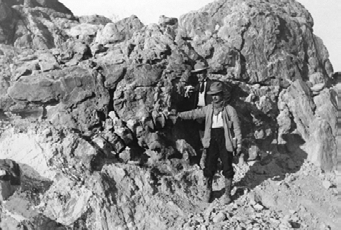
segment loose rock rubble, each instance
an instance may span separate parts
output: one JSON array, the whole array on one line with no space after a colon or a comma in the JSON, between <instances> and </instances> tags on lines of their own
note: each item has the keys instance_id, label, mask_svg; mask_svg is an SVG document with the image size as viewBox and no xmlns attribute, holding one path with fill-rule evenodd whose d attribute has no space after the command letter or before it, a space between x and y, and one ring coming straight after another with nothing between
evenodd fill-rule
<instances>
[{"instance_id":1,"label":"loose rock rubble","mask_svg":"<svg viewBox=\"0 0 341 230\"><path fill-rule=\"evenodd\" d=\"M87 167L91 167L91 160L85 160L93 154L82 155L81 165L77 162L78 154L76 145L70 146L69 138L76 138L73 134L64 133L66 141L58 142L59 136L50 131L42 132L31 124L21 120L20 124L25 126L32 139L46 140L32 148L33 153L39 151L35 158L39 160L39 154L44 154L50 167L48 172L42 166L44 161L35 161L27 162L30 166L24 164L20 158L16 158L22 170L21 186L8 198L2 202L1 227L5 229L21 229L17 226L24 226L28 229L70 229L83 226L89 229L106 229L106 225L124 229L152 229L158 227L164 229L337 229L341 222L337 200L336 175L332 172L323 172L320 168L305 160L299 169L294 168L289 171L281 163L282 155L274 155L267 165L261 161L240 162L234 165L236 172L233 183L232 196L234 201L228 205L222 205L220 201L224 187L223 176L218 171L213 182L213 201L209 204L202 201L203 193L203 173L197 164L190 165L188 159L171 159L150 165L147 163L140 165L125 163L116 158L97 158L98 171L89 172ZM5 142L19 140L23 141L23 136L16 136L20 130L9 130L3 138ZM98 218L104 215L106 219L101 222ZM74 149L72 154L68 153L70 147ZM47 178L55 174L53 181ZM94 150L87 149L88 154ZM296 156L285 156L290 159ZM56 141L51 146L51 140ZM46 175L45 179L40 175ZM62 152L57 153L56 149Z\"/></svg>"},{"instance_id":2,"label":"loose rock rubble","mask_svg":"<svg viewBox=\"0 0 341 230\"><path fill-rule=\"evenodd\" d=\"M57 1L16 1L2 0L0 7L0 159L8 159L18 164L20 169L20 183L12 183L7 177L12 171L0 167L0 229L106 229L337 229L341 225L335 175L337 130L335 78L326 48L321 40L313 34L313 18L301 4L291 0L276 1L272 0L217 0L199 10L183 15L178 19L161 16L158 24L143 25L135 15L114 23L102 16L76 17L64 6ZM168 114L174 110L181 111L193 109L185 93L186 84L195 84L190 72L195 63L204 59L209 63L209 78L223 81L231 92L231 103L237 110L242 126L243 139L241 160L236 162L232 193L234 202L224 206L220 200L224 191L223 179L219 169L214 178L212 204L203 202L204 187L202 171L198 165L201 149L197 123L178 119L168 120Z\"/></svg>"},{"instance_id":3,"label":"loose rock rubble","mask_svg":"<svg viewBox=\"0 0 341 230\"><path fill-rule=\"evenodd\" d=\"M328 174L322 173L320 169L306 161L298 172L285 175L282 179L276 178L271 178L261 182L261 177L257 177L253 178L254 182L259 184L254 189L238 185L238 178L234 183L235 187L233 196L235 200L232 204L225 206L218 205L220 201L216 200L208 207L206 207L198 213L193 213L188 216L188 221L182 225L182 229L337 229L341 222L340 218L338 217L340 205L337 199L337 190L332 191L327 189L323 186L325 176L334 182L328 182L336 187L336 179L335 174ZM244 168L250 168L245 165Z\"/></svg>"}]
</instances>

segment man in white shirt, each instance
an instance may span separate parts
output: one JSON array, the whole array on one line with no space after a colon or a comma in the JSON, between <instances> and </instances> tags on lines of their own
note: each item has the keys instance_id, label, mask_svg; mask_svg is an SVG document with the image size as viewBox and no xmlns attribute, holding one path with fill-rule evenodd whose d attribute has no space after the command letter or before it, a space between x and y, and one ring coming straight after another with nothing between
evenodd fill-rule
<instances>
[{"instance_id":1,"label":"man in white shirt","mask_svg":"<svg viewBox=\"0 0 341 230\"><path fill-rule=\"evenodd\" d=\"M232 165L233 157L233 153L237 155L241 154L241 145L242 139L239 119L236 111L232 106L227 104L224 100L223 90L224 86L222 82L214 81L211 85L208 92L212 97L212 103L203 107L188 111L179 113L178 117L185 119L192 120L200 118L204 118L205 125L204 136L202 140L203 146L207 151L204 151L200 162L200 165L204 170L206 189L205 199L208 203L211 197L212 189L212 179L217 169L218 159L220 158L223 168L223 174L225 178L225 192L223 200L224 204L229 204L231 201L231 195L230 195L234 173Z\"/></svg>"}]
</instances>

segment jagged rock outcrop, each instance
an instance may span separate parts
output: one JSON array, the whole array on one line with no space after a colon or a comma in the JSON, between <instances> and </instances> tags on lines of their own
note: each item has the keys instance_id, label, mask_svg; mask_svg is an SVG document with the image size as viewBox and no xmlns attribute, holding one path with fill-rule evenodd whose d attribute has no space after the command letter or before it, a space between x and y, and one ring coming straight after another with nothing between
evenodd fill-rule
<instances>
[{"instance_id":1,"label":"jagged rock outcrop","mask_svg":"<svg viewBox=\"0 0 341 230\"><path fill-rule=\"evenodd\" d=\"M196 83L190 71L196 62L204 60L209 64L209 78L224 81L231 92L230 103L236 108L242 124L243 150L247 160L260 160L245 173L236 165L239 177L233 184L251 183L253 189L259 181L297 172L306 160L326 171L334 170L336 163L336 107L333 69L322 41L313 34L313 18L302 5L292 0L273 1L251 0L217 0L199 10L183 15L178 19L161 16L158 24L143 25L135 15L114 23L101 16L76 17L58 1L0 1L0 104L1 130L0 157L18 161L23 173L22 189L10 196L6 208L11 214L1 213L2 228L15 226L19 223L29 229L62 229L69 227L84 229L154 229L178 229L197 225L193 218L187 221L186 213L202 210L202 174L197 165L201 145L196 122L166 119L171 110L182 111L192 109L191 98L185 97L184 85ZM243 221L233 220L223 211L215 213L211 209L203 222L216 224L229 220L235 224ZM20 201L30 208L35 207L35 212L22 213L16 218L18 210L11 206ZM265 207L272 208L276 205L263 201ZM261 206L253 204L254 208L261 210ZM259 174L261 179L253 181Z\"/></svg>"},{"instance_id":2,"label":"jagged rock outcrop","mask_svg":"<svg viewBox=\"0 0 341 230\"><path fill-rule=\"evenodd\" d=\"M129 39L132 37L133 33L141 29L143 26L142 22L134 15L128 18L124 19L123 19L115 23L108 23L104 26L103 30L99 31L95 39L95 42L101 44L105 45L109 43L116 43L124 41Z\"/></svg>"},{"instance_id":3,"label":"jagged rock outcrop","mask_svg":"<svg viewBox=\"0 0 341 230\"><path fill-rule=\"evenodd\" d=\"M72 12L60 2L57 0L3 0L4 3L11 7L15 5L24 5L24 6L33 8L34 7L40 7L45 8L52 9L55 11L67 14L72 14Z\"/></svg>"},{"instance_id":4,"label":"jagged rock outcrop","mask_svg":"<svg viewBox=\"0 0 341 230\"><path fill-rule=\"evenodd\" d=\"M0 1L0 8L2 12L0 23L0 40L2 44L10 44L20 48L45 49L49 49L61 45L61 43L65 42L67 36L62 28L60 28L59 23L62 25L75 19L70 10L58 1L56 0L53 1L37 0L28 1Z\"/></svg>"}]
</instances>

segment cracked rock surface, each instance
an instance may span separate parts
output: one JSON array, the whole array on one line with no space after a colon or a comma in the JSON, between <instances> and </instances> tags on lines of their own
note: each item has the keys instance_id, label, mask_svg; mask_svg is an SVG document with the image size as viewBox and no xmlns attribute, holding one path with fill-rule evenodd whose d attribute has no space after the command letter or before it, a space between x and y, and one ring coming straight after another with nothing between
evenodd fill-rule
<instances>
[{"instance_id":1,"label":"cracked rock surface","mask_svg":"<svg viewBox=\"0 0 341 230\"><path fill-rule=\"evenodd\" d=\"M0 167L0 229L238 229L337 229L340 224L336 184L336 138L337 132L335 75L322 40L313 34L313 20L309 12L300 4L292 0L217 0L198 10L182 15L179 19L161 16L158 23L144 25L135 15L114 23L102 16L75 17L70 10L57 1L15 1L1 0L0 5L0 157L17 163L20 168L20 183L14 183L9 179L12 171L7 167ZM236 161L232 193L234 201L229 205L221 205L220 198L225 190L219 168L213 182L213 200L209 204L202 201L204 192L203 175L198 163L201 153L201 144L196 121L169 120L167 114L172 110L183 111L193 109L192 97L185 97L185 85L197 83L190 72L195 63L204 60L209 64L208 77L223 81L231 93L230 104L236 108L241 124L243 138L242 151L245 163Z\"/></svg>"}]
</instances>

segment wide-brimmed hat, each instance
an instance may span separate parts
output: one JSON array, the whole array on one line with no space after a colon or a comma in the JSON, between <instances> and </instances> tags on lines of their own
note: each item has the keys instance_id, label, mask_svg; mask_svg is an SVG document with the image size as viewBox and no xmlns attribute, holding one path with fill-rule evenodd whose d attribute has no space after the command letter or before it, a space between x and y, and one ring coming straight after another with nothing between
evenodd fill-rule
<instances>
[{"instance_id":1,"label":"wide-brimmed hat","mask_svg":"<svg viewBox=\"0 0 341 230\"><path fill-rule=\"evenodd\" d=\"M222 82L216 81L212 83L208 92L207 93L207 94L212 95L220 93L222 93L224 89L224 86Z\"/></svg>"},{"instance_id":2,"label":"wide-brimmed hat","mask_svg":"<svg viewBox=\"0 0 341 230\"><path fill-rule=\"evenodd\" d=\"M194 68L191 72L193 73L197 73L208 69L208 66L206 64L201 62L197 62L194 66Z\"/></svg>"}]
</instances>

